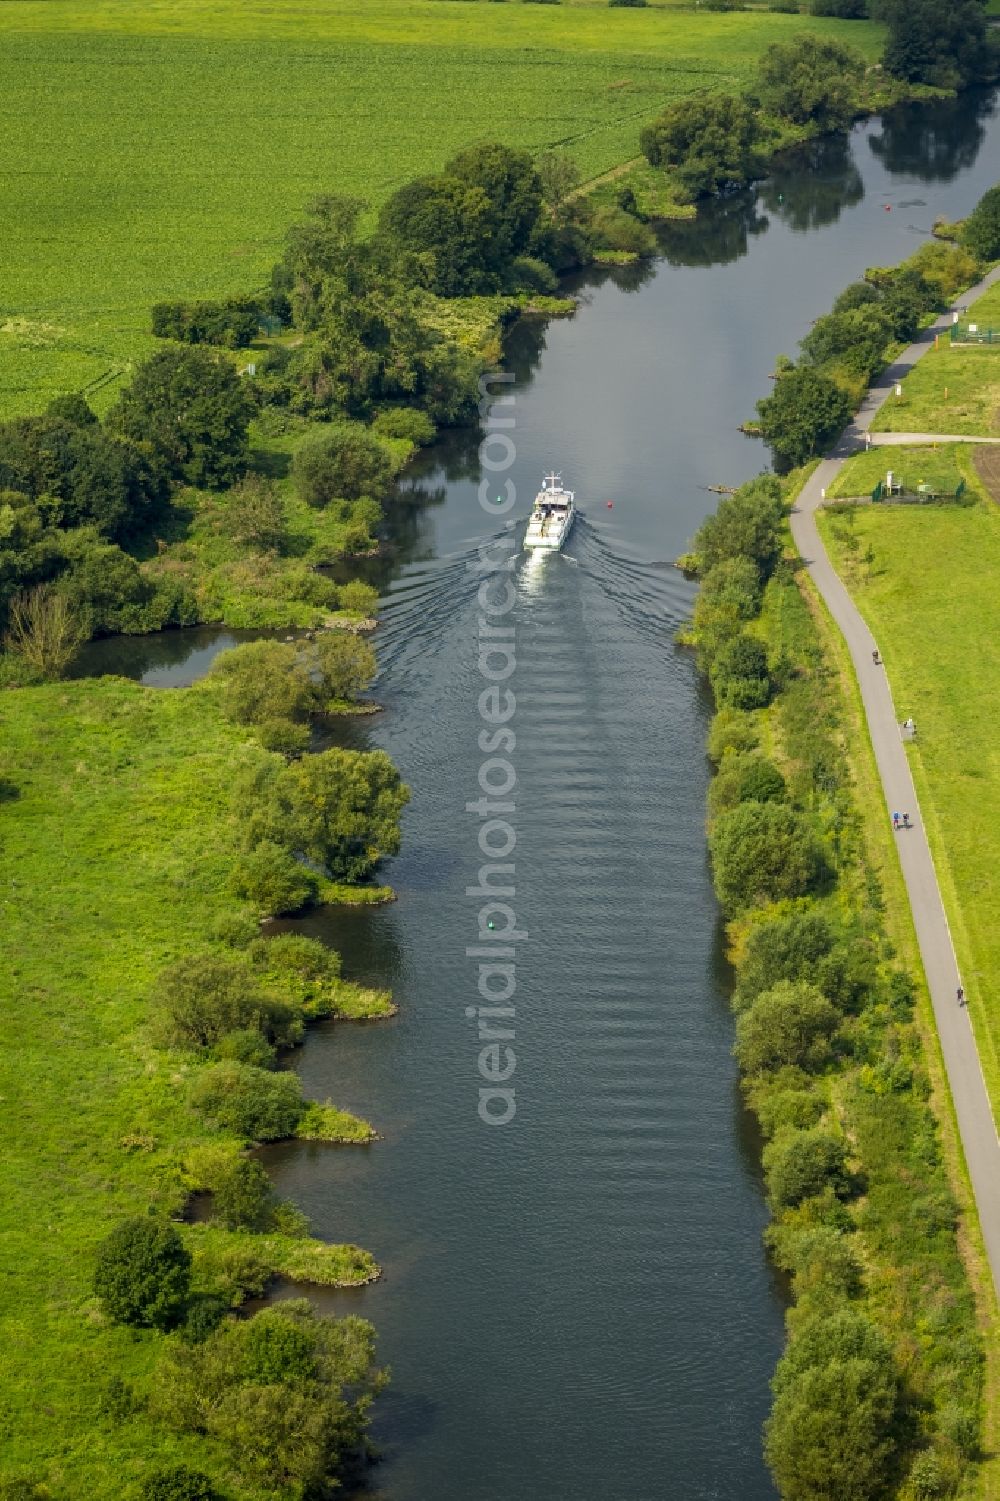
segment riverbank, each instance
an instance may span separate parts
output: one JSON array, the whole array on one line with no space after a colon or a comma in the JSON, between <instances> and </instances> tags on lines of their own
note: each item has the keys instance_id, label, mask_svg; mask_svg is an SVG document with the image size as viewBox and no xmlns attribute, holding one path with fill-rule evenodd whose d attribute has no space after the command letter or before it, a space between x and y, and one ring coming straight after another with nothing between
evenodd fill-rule
<instances>
[{"instance_id":1,"label":"riverbank","mask_svg":"<svg viewBox=\"0 0 1000 1501\"><path fill-rule=\"evenodd\" d=\"M4 906L7 1130L2 1193L6 1296L0 1316L7 1355L5 1471L50 1483L56 1496L85 1495L114 1501L160 1457L223 1474L202 1440L168 1435L145 1410L163 1336L113 1327L101 1317L91 1289L97 1243L123 1217L150 1209L177 1217L191 1191L208 1186L220 1156L238 1152L240 1142L190 1109L191 1059L154 1048L149 1029L151 992L164 966L199 949L219 952L217 932L235 909L228 883L237 851L232 784L264 756L241 729L226 724L205 688L157 692L115 678L8 691L2 696L3 752L0 812L6 887ZM258 1291L272 1274L335 1286L364 1284L379 1274L372 1256L355 1246L326 1244L299 1233L256 1234L195 1224L185 1233L194 1256L194 1287L233 1303ZM372 1128L339 1112L314 1112L302 1119L302 1135L367 1140ZM387 998L346 986L348 1012L385 1015Z\"/></svg>"},{"instance_id":2,"label":"riverbank","mask_svg":"<svg viewBox=\"0 0 1000 1501\"><path fill-rule=\"evenodd\" d=\"M693 636L720 705L708 742L718 771L709 792L710 847L735 970L736 1051L746 1095L763 1131L765 1185L775 1221L766 1236L776 1261L791 1274L795 1305L788 1318L789 1342L774 1379L775 1403L766 1431L766 1451L781 1492L792 1496L847 1484L847 1475L864 1475L863 1493L952 1494L979 1456L982 1357L944 1164L955 1156L951 1140L944 1150L928 1103L927 1032L914 1018L915 989L894 958L905 943L894 878L886 895L884 839L865 832L858 796L871 777L838 677L793 564L775 554L777 486L764 479L737 492L699 534L703 578ZM840 1363L848 1349L865 1369L854 1385L843 1385ZM965 1194L964 1244L975 1246L978 1227ZM761 598L750 587L756 569L767 581ZM978 1290L992 1299L973 1256ZM934 1341L921 1339L930 1322Z\"/></svg>"}]
</instances>

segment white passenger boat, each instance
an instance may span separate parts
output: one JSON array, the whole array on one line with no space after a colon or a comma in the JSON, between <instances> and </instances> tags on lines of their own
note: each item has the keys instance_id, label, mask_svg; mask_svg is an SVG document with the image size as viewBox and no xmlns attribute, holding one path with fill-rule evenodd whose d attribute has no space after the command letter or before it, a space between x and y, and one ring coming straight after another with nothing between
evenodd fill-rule
<instances>
[{"instance_id":1,"label":"white passenger boat","mask_svg":"<svg viewBox=\"0 0 1000 1501\"><path fill-rule=\"evenodd\" d=\"M553 472L544 477L542 489L538 492L528 524L524 542L524 548L557 551L561 549L571 529L575 516L574 493L563 488L561 477Z\"/></svg>"}]
</instances>

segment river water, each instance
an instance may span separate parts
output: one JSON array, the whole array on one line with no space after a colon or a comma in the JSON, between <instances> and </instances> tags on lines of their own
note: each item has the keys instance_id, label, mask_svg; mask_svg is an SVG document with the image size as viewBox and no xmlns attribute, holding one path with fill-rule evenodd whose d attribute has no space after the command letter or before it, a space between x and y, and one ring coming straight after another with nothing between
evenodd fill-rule
<instances>
[{"instance_id":1,"label":"river water","mask_svg":"<svg viewBox=\"0 0 1000 1501\"><path fill-rule=\"evenodd\" d=\"M516 631L514 789L516 946L514 1119L502 1128L480 1120L476 993L477 879L481 763L475 559L482 541L503 535L504 522L479 504L476 439L460 435L420 459L395 510L396 561L385 583L377 695L386 712L344 730L348 743L386 747L413 787L401 854L387 870L399 901L375 912L321 912L296 925L341 949L348 974L391 987L401 1010L388 1025L317 1027L296 1061L307 1091L372 1118L383 1139L365 1150L285 1144L265 1154L280 1190L308 1211L318 1235L370 1246L386 1272L372 1288L320 1297L325 1306L372 1317L393 1376L374 1425L385 1458L371 1484L386 1501L665 1501L762 1501L775 1495L760 1455L760 1430L782 1338L783 1290L764 1257L757 1144L736 1090L720 925L707 870L704 835L706 697L689 657L672 639L693 595L670 564L715 502L706 486L739 483L761 469L767 455L735 430L766 391L772 365L867 265L897 262L925 238L935 217L958 218L995 179L1000 127L985 96L955 104L894 114L784 166L769 183L663 234L664 260L579 285L584 304L573 320L521 324L509 339L517 516L523 520L545 468L558 467L585 510L564 557L517 561L510 623ZM178 646L173 663L143 661L149 642L97 646L88 665L171 682L197 675ZM222 642L200 633L198 671Z\"/></svg>"}]
</instances>

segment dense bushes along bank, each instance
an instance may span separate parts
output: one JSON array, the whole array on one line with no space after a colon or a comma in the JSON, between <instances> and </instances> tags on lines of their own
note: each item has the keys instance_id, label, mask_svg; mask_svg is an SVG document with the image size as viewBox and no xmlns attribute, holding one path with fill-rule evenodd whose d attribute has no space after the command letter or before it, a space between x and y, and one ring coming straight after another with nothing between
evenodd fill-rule
<instances>
[{"instance_id":1,"label":"dense bushes along bank","mask_svg":"<svg viewBox=\"0 0 1000 1501\"><path fill-rule=\"evenodd\" d=\"M767 1459L786 1501L857 1501L886 1494L916 1498L952 1495L979 1449L982 1361L973 1301L956 1245L957 1211L946 1176L914 1008L914 983L895 963L878 876L869 860L853 783L842 698L785 550L785 506L779 481L764 476L724 501L696 538L701 584L691 635L718 702L708 745L717 770L710 788L709 833L716 888L725 911L735 973L736 1051L744 1092L764 1135L765 1186L774 1219L766 1235L772 1255L791 1280L788 1345L774 1378L774 1405L764 1434Z\"/></svg>"}]
</instances>

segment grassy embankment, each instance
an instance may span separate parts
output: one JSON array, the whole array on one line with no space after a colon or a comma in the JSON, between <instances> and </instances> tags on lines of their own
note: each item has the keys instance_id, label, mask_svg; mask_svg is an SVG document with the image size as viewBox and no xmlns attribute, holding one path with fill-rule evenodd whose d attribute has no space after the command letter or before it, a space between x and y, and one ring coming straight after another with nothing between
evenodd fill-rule
<instances>
[{"instance_id":1,"label":"grassy embankment","mask_svg":"<svg viewBox=\"0 0 1000 1501\"><path fill-rule=\"evenodd\" d=\"M874 24L755 12L715 14L664 5L609 11L604 0L576 0L556 6L428 0L332 0L324 6L172 0L139 8L119 0L84 6L77 0L10 0L0 8L0 175L7 207L3 304L0 308L0 417L39 410L56 393L89 387L96 407L110 404L127 364L152 352L148 309L158 300L238 294L258 284L276 258L282 235L310 196L323 190L354 193L377 205L409 177L438 168L455 149L488 136L538 152L557 145L575 156L586 178L595 178L638 156L638 129L671 99L701 88L741 88L767 45L812 32L848 41L875 60L882 30Z\"/></svg>"},{"instance_id":2,"label":"grassy embankment","mask_svg":"<svg viewBox=\"0 0 1000 1501\"><path fill-rule=\"evenodd\" d=\"M1000 344L982 346L953 344L942 336L938 348L929 350L902 383L902 397L890 397L880 410L872 424L873 431L992 436L1000 435ZM967 320L1000 329L1000 285L994 285L970 309Z\"/></svg>"},{"instance_id":3,"label":"grassy embankment","mask_svg":"<svg viewBox=\"0 0 1000 1501\"><path fill-rule=\"evenodd\" d=\"M118 1500L154 1458L193 1458L198 1442L170 1438L137 1408L124 1421L107 1394L115 1378L144 1393L162 1337L108 1326L99 1316L90 1289L95 1246L114 1223L153 1204L176 1213L193 1183L184 1161L202 1142L224 1142L186 1104L191 1062L154 1050L145 1027L155 974L167 963L207 945L217 918L235 905L225 889L238 831L232 803L233 778L263 752L219 715L211 685L162 693L111 679L10 691L0 701L3 752L0 816L4 888L5 1145L0 1196L5 1297L2 1310L4 1471L46 1477L56 1494ZM191 1226L188 1232L197 1257L196 1284L218 1287L221 1257L247 1251L276 1272L327 1283L364 1281L377 1271L370 1254L351 1245L327 1246L306 1237L228 1232L217 1226ZM345 1012L385 1014L388 998L345 986ZM338 1115L327 1120L341 1138L369 1139L367 1123ZM313 1134L315 1111L303 1119L303 1134Z\"/></svg>"}]
</instances>

